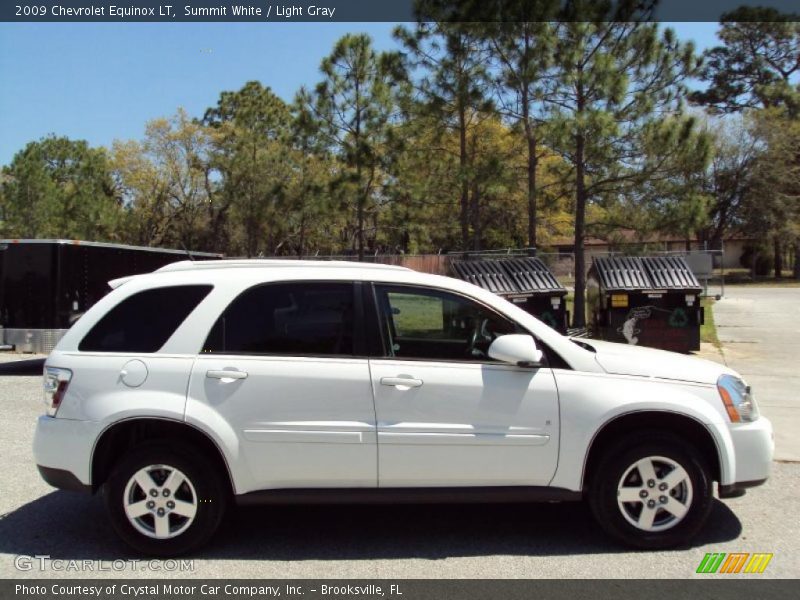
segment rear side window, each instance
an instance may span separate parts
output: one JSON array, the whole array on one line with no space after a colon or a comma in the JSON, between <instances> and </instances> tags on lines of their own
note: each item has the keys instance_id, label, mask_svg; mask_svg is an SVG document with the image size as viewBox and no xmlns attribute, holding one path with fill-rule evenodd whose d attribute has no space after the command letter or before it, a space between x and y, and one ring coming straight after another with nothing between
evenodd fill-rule
<instances>
[{"instance_id":1,"label":"rear side window","mask_svg":"<svg viewBox=\"0 0 800 600\"><path fill-rule=\"evenodd\" d=\"M297 282L262 285L249 289L236 298L220 317L211 331L203 349L205 353L283 355L348 356L354 355L354 287L353 283L323 282Z\"/></svg>"},{"instance_id":2,"label":"rear side window","mask_svg":"<svg viewBox=\"0 0 800 600\"><path fill-rule=\"evenodd\" d=\"M79 350L83 351L152 353L158 351L186 318L208 294L214 286L208 285L188 285L157 288L135 293L110 310L89 332L80 343Z\"/></svg>"}]
</instances>

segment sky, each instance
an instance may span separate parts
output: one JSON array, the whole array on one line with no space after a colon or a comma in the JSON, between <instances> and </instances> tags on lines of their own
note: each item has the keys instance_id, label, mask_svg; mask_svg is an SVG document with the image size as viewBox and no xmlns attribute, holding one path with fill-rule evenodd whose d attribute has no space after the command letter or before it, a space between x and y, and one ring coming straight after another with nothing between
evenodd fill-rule
<instances>
[{"instance_id":1,"label":"sky","mask_svg":"<svg viewBox=\"0 0 800 600\"><path fill-rule=\"evenodd\" d=\"M378 51L397 48L391 34L394 23L137 23L0 23L0 165L8 164L27 143L51 134L86 140L92 145L110 146L114 139L142 139L147 120L174 114L180 106L193 116L202 116L206 108L215 105L221 91L240 89L249 80L257 80L289 102L301 85L313 86L320 80L319 65L338 38L349 32L370 34ZM717 23L670 23L682 40L694 40L699 50L715 44Z\"/></svg>"}]
</instances>

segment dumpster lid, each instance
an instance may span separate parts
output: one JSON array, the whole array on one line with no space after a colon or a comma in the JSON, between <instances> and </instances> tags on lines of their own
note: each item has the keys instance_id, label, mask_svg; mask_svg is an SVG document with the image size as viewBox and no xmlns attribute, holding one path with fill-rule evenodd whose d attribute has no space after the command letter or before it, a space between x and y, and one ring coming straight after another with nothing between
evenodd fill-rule
<instances>
[{"instance_id":1,"label":"dumpster lid","mask_svg":"<svg viewBox=\"0 0 800 600\"><path fill-rule=\"evenodd\" d=\"M541 259L533 257L523 257L498 260L514 282L519 292L526 293L556 292L566 294L566 289L556 279L548 267Z\"/></svg>"},{"instance_id":2,"label":"dumpster lid","mask_svg":"<svg viewBox=\"0 0 800 600\"><path fill-rule=\"evenodd\" d=\"M601 286L608 291L627 290L644 290L653 288L641 260L639 257L594 257L593 266Z\"/></svg>"},{"instance_id":3,"label":"dumpster lid","mask_svg":"<svg viewBox=\"0 0 800 600\"><path fill-rule=\"evenodd\" d=\"M675 256L655 257L594 257L593 262L593 268L602 287L607 291L670 290L677 290L691 292L701 292L702 288L683 257Z\"/></svg>"},{"instance_id":4,"label":"dumpster lid","mask_svg":"<svg viewBox=\"0 0 800 600\"><path fill-rule=\"evenodd\" d=\"M562 295L566 294L566 290L556 279L544 262L537 258L531 257L452 261L451 266L456 276L497 294L531 294L554 292Z\"/></svg>"},{"instance_id":5,"label":"dumpster lid","mask_svg":"<svg viewBox=\"0 0 800 600\"><path fill-rule=\"evenodd\" d=\"M512 294L518 291L508 274L497 261L491 260L470 260L466 261L453 261L450 266L457 277L496 294Z\"/></svg>"},{"instance_id":6,"label":"dumpster lid","mask_svg":"<svg viewBox=\"0 0 800 600\"><path fill-rule=\"evenodd\" d=\"M641 259L654 289L677 290L700 292L702 288L694 274L683 257L677 256L664 256L660 257L645 257Z\"/></svg>"}]
</instances>

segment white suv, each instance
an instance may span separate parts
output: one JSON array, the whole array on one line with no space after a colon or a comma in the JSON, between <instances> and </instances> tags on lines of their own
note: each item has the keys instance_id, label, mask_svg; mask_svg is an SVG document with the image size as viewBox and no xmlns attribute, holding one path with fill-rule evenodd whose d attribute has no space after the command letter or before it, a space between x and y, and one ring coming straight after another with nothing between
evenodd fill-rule
<instances>
[{"instance_id":1,"label":"white suv","mask_svg":"<svg viewBox=\"0 0 800 600\"><path fill-rule=\"evenodd\" d=\"M44 382L47 413L39 419L33 449L42 478L56 487L104 493L111 520L118 534L137 550L150 555L173 555L193 549L213 536L229 503L555 501L587 498L600 526L620 541L643 548L661 548L685 543L701 528L712 506L714 480L720 497L734 497L767 480L774 446L770 421L760 416L749 388L733 370L711 362L657 350L564 337L509 302L468 283L396 267L339 262L217 261L173 263L153 273L112 281L113 289L72 327L46 361Z\"/></svg>"}]
</instances>

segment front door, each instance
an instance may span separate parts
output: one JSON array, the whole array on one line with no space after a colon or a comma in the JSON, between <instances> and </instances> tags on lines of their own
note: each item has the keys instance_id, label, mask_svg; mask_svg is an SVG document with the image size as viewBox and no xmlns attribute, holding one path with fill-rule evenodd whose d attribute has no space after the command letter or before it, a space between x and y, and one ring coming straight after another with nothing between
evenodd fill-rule
<instances>
[{"instance_id":1,"label":"front door","mask_svg":"<svg viewBox=\"0 0 800 600\"><path fill-rule=\"evenodd\" d=\"M376 293L386 357L370 360L377 419L380 487L548 485L554 474L558 455L558 396L554 376L550 367L522 368L493 361L486 356L489 344L499 335L521 332L516 324L472 299L440 290L408 286L377 286Z\"/></svg>"},{"instance_id":2,"label":"front door","mask_svg":"<svg viewBox=\"0 0 800 600\"><path fill-rule=\"evenodd\" d=\"M187 420L206 410L213 414L202 415L203 422L218 421L217 429L237 438L240 452L236 465L246 470L248 485L238 493L260 489L332 487L375 487L377 483L377 456L374 409L367 358L356 358L354 286L351 282L304 282L261 284L242 293L220 316L194 366L187 405Z\"/></svg>"}]
</instances>

